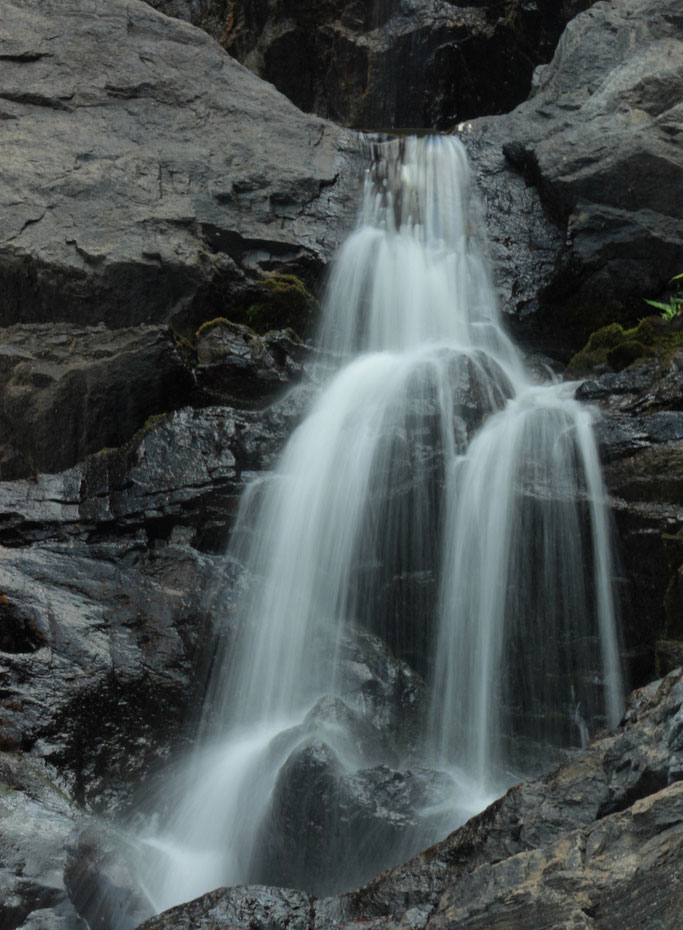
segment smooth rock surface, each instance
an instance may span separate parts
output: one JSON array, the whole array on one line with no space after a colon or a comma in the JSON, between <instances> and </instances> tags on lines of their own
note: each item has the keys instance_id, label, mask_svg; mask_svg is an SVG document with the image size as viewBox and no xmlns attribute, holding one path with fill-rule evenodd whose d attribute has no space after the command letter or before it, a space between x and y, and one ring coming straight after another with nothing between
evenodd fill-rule
<instances>
[{"instance_id":1,"label":"smooth rock surface","mask_svg":"<svg viewBox=\"0 0 683 930\"><path fill-rule=\"evenodd\" d=\"M229 305L237 292L263 271L286 268L314 283L352 219L358 175L356 138L317 118L303 115L289 101L238 64L203 31L159 13L139 0L51 0L6 0L0 12L0 116L3 128L3 171L0 180L0 324L59 321L122 326L173 319L187 330Z\"/></svg>"}]
</instances>

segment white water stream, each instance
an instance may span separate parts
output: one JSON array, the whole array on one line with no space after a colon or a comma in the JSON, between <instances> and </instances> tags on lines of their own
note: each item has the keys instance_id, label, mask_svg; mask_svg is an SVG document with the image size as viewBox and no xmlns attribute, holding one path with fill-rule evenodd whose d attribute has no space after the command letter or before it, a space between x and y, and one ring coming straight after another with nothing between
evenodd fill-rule
<instances>
[{"instance_id":1,"label":"white water stream","mask_svg":"<svg viewBox=\"0 0 683 930\"><path fill-rule=\"evenodd\" d=\"M244 498L231 555L244 566L245 594L240 607L239 634L217 666L209 693L213 723L179 783L174 815L147 843L143 882L154 907L160 910L219 886L259 880L297 880L323 892L363 878L442 835L480 808L518 774L543 763L544 747L578 744L587 728L617 723L622 705L607 514L589 411L574 401L567 385L534 385L500 323L493 287L477 237L466 156L457 138L385 142L368 173L361 219L337 259L324 309L320 344L340 361L307 418L292 437L274 474L259 479ZM348 864L342 832L353 818L348 791L370 783L413 785L423 785L403 831L382 831ZM291 826L292 817L310 823L313 801L335 805L319 785L342 784L343 812L327 811L315 843ZM393 710L377 689L398 690L419 677L392 652L428 678L423 702L418 688ZM327 829L337 872L319 860ZM308 856L316 862L288 872L290 861ZM373 670L381 666L386 681L376 683ZM297 780L312 770L310 785Z\"/></svg>"}]
</instances>

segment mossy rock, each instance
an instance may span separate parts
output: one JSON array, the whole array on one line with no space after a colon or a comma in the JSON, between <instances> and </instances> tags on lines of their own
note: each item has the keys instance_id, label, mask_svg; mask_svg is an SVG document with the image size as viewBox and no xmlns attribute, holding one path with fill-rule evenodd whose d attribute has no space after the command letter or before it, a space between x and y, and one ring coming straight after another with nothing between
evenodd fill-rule
<instances>
[{"instance_id":1,"label":"mossy rock","mask_svg":"<svg viewBox=\"0 0 683 930\"><path fill-rule=\"evenodd\" d=\"M291 274L273 274L264 278L259 284L260 297L246 309L246 322L252 329L261 334L274 330L291 329L301 336L307 335L313 322L315 303L313 295L299 278Z\"/></svg>"},{"instance_id":2,"label":"mossy rock","mask_svg":"<svg viewBox=\"0 0 683 930\"><path fill-rule=\"evenodd\" d=\"M179 354L184 363L191 368L195 367L197 363L196 351L192 342L185 336L171 328L171 334Z\"/></svg>"},{"instance_id":3,"label":"mossy rock","mask_svg":"<svg viewBox=\"0 0 683 930\"><path fill-rule=\"evenodd\" d=\"M230 326L230 321L224 317L216 317L201 324L195 334L195 345L201 337L205 335L211 330L216 327L225 325Z\"/></svg>"},{"instance_id":4,"label":"mossy rock","mask_svg":"<svg viewBox=\"0 0 683 930\"><path fill-rule=\"evenodd\" d=\"M667 323L658 317L649 317L642 320L636 327L624 329L622 325L615 322L599 329L591 335L587 343L571 360L566 371L566 377L571 378L594 376L609 371L620 371L640 363L646 359L655 356L664 361L683 347L683 331L678 325Z\"/></svg>"},{"instance_id":5,"label":"mossy rock","mask_svg":"<svg viewBox=\"0 0 683 930\"><path fill-rule=\"evenodd\" d=\"M620 371L626 368L631 364L654 354L654 350L635 339L627 339L609 350L606 354L606 360L613 371Z\"/></svg>"}]
</instances>

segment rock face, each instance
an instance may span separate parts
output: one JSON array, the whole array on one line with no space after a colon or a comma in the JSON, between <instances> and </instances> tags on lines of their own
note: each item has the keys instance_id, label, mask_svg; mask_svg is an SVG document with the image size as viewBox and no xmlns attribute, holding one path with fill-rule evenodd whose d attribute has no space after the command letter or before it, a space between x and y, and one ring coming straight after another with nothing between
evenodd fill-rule
<instances>
[{"instance_id":1,"label":"rock face","mask_svg":"<svg viewBox=\"0 0 683 930\"><path fill-rule=\"evenodd\" d=\"M279 94L245 70L199 29L163 16L137 0L115 0L104 9L94 0L59 0L47 9L37 0L27 3L10 0L3 5L0 45L0 112L3 128L4 171L0 183L0 277L3 295L0 324L64 321L121 326L174 319L176 326L191 328L232 303L237 292L263 271L284 268L315 281L351 219L358 171L352 164L357 145L350 135L319 119L305 116Z\"/></svg>"},{"instance_id":2,"label":"rock face","mask_svg":"<svg viewBox=\"0 0 683 930\"><path fill-rule=\"evenodd\" d=\"M0 331L0 443L0 479L8 479L32 473L62 470L98 450L119 445L143 425L148 416L172 409L186 400L192 389L192 373L182 360L170 330L158 327L143 327L110 331L103 327L79 327L67 324L15 325Z\"/></svg>"},{"instance_id":3,"label":"rock face","mask_svg":"<svg viewBox=\"0 0 683 930\"><path fill-rule=\"evenodd\" d=\"M655 671L663 672L680 663L682 634L683 602L680 582L683 566L683 541L680 534L683 521L683 349L675 347L679 337L676 329L655 319L658 343L640 349L650 353L621 371L607 371L577 389L578 398L599 406L602 415L596 430L605 462L604 477L611 496L622 562L622 618L625 637L629 645L631 673L637 685L649 679ZM634 333L652 328L652 322L645 320Z\"/></svg>"},{"instance_id":4,"label":"rock face","mask_svg":"<svg viewBox=\"0 0 683 930\"><path fill-rule=\"evenodd\" d=\"M462 136L484 181L495 267L499 268L507 309L522 322L540 305L543 312L535 322L534 336L537 346L543 339L551 354L572 354L598 326L617 320L634 322L643 315L642 297L656 295L680 268L683 221L683 157L680 141L683 136L683 111L680 103L683 78L683 13L676 0L619 0L598 3L569 23L550 65L537 69L532 97L507 116L478 120L462 128ZM525 182L536 190L548 219L539 216L536 197L523 190ZM511 273L513 262L525 269L522 275ZM519 203L525 217L523 233L519 225ZM515 170L521 179L510 181Z\"/></svg>"},{"instance_id":5,"label":"rock face","mask_svg":"<svg viewBox=\"0 0 683 930\"><path fill-rule=\"evenodd\" d=\"M211 5L211 0L147 0L149 5L170 17L174 17L180 19L193 23L199 23L209 10Z\"/></svg>"},{"instance_id":6,"label":"rock face","mask_svg":"<svg viewBox=\"0 0 683 930\"><path fill-rule=\"evenodd\" d=\"M635 694L622 726L613 734L605 735L550 775L536 782L518 785L459 830L399 868L383 874L365 888L338 897L310 901L309 928L366 926L379 928L483 930L494 925L505 930L563 930L570 925L588 930L635 930L645 925L673 930L679 919L683 887L680 870L683 850L683 671L679 671ZM144 923L140 930L179 930L186 927L201 928L270 926L257 903L261 888L220 890ZM296 918L299 897L279 916L280 926ZM230 913L230 922L221 923L218 916Z\"/></svg>"},{"instance_id":7,"label":"rock face","mask_svg":"<svg viewBox=\"0 0 683 930\"><path fill-rule=\"evenodd\" d=\"M120 838L115 834L103 845L102 826L91 814L125 812L136 800L131 785L149 786L171 747L182 747L186 724L193 732L208 659L206 645L213 640L213 620L229 616L234 572L221 553L246 474L269 465L301 414L302 403L292 396L264 413L239 412L226 407L185 408L154 418L127 445L95 453L63 472L0 483L0 676L3 682L0 712L0 833L3 853L0 871L0 926L87 930L77 912L108 925L92 896L125 903L129 927L136 910L131 877L121 865ZM78 839L78 830L94 833L97 843Z\"/></svg>"},{"instance_id":8,"label":"rock face","mask_svg":"<svg viewBox=\"0 0 683 930\"><path fill-rule=\"evenodd\" d=\"M182 19L233 14L229 40L284 79L294 58L313 107L355 122L394 120L401 107L435 123L508 106L521 58L560 15L527 3L476 4L465 11L447 2L373 7L352 3L287 3L275 29L274 4L155 0L160 13L137 0L5 0L0 11L0 121L4 129L0 195L0 928L13 930L104 930L118 918L132 928L144 913L121 863L121 836L102 830L100 816L123 815L136 804L132 785L153 786L173 744L183 746L197 713L214 627L223 622L228 640L236 568L221 555L246 480L271 464L308 405L306 385L279 400L280 391L306 379L310 352L289 331L258 336L241 323L278 273L306 297L352 217L360 147L355 135L300 111ZM605 315L642 315L641 301L681 268L681 12L675 0L616 0L597 4L572 23L551 64L537 74L533 97L511 114L477 120L461 129L484 187L491 241L506 309L530 338L568 356ZM622 728L544 779L515 789L453 836L358 892L320 902L298 892L258 888L219 892L149 922L147 927L406 926L564 928L570 919L587 930L676 927L680 916L682 679L680 671L639 694ZM626 640L637 683L681 661L683 601L681 525L681 359L674 353L623 370L595 372L579 396L603 408L601 436L614 512L625 547ZM356 732L367 766L363 777L339 777L333 753L312 742L293 751L271 814L282 836L294 836L324 789L341 798L360 841L372 826L396 838L435 786L427 772L399 777L371 756L376 735L420 704L420 677L366 635L343 647L347 673L367 720ZM386 93L375 69L393 53L401 69L410 45L427 53L427 63L405 95ZM463 79L487 41L501 56L483 83ZM301 867L280 850L267 880L298 881ZM429 577L409 579L412 607L433 598ZM335 705L315 710L324 723L356 710ZM423 646L396 640L395 651L413 662ZM314 797L302 796L299 774L305 767ZM515 36L502 20L507 11L519 17ZM327 837L316 836L308 853L317 855ZM355 850L341 842L337 853L350 861ZM381 87L389 109L376 109Z\"/></svg>"},{"instance_id":9,"label":"rock face","mask_svg":"<svg viewBox=\"0 0 683 930\"><path fill-rule=\"evenodd\" d=\"M251 3L244 0L215 0L204 22L231 54L288 96L299 108L358 128L451 128L457 121L488 113L506 112L528 95L534 65L548 60L567 20L591 1L546 5L512 0L459 4L445 0L384 0L372 3L344 0ZM487 68L480 68L481 57L486 56Z\"/></svg>"}]
</instances>

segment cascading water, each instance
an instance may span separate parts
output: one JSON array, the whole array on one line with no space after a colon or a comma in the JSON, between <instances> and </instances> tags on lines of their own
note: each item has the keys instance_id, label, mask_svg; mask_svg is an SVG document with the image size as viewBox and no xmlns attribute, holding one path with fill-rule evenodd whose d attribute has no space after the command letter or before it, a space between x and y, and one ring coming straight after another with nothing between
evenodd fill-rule
<instances>
[{"instance_id":1,"label":"cascading water","mask_svg":"<svg viewBox=\"0 0 683 930\"><path fill-rule=\"evenodd\" d=\"M481 807L517 773L532 769L548 748L580 742L580 730L619 720L622 696L611 584L609 536L590 413L570 398L565 385L534 386L501 326L490 278L476 237L465 153L457 138L386 142L376 148L358 228L342 249L330 282L321 333L322 347L339 362L308 417L292 437L274 474L258 479L245 496L230 552L243 569L238 638L217 659L200 747L181 783L174 817L146 848L158 852L144 882L154 907L164 908L218 886L257 881L297 884L323 894L356 883L441 836Z\"/></svg>"}]
</instances>

